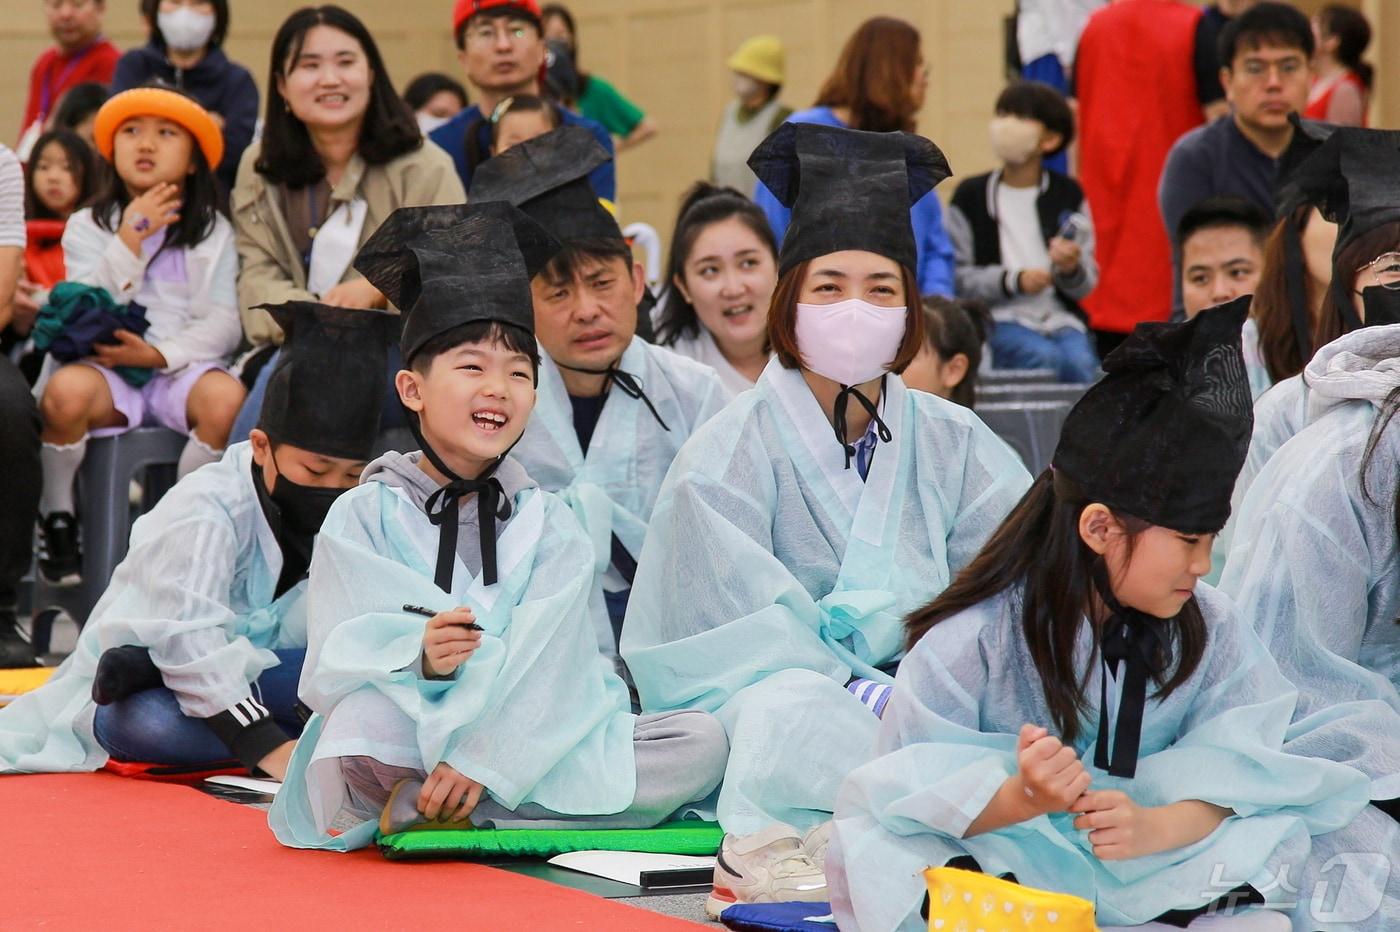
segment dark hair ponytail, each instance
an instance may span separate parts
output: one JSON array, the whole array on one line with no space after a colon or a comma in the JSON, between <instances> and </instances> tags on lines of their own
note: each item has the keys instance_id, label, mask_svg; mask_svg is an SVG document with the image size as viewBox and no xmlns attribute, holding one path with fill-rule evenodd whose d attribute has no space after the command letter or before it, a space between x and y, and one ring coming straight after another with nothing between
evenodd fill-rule
<instances>
[{"instance_id":1,"label":"dark hair ponytail","mask_svg":"<svg viewBox=\"0 0 1400 932\"><path fill-rule=\"evenodd\" d=\"M1338 38L1337 57L1338 61L1355 73L1369 91L1373 86L1374 68L1360 58L1371 41L1371 28L1365 16L1359 11L1340 4L1330 4L1319 11L1319 26L1324 36L1332 36Z\"/></svg>"},{"instance_id":2,"label":"dark hair ponytail","mask_svg":"<svg viewBox=\"0 0 1400 932\"><path fill-rule=\"evenodd\" d=\"M922 310L925 320L925 338L927 343L945 363L958 354L964 355L968 361L967 373L951 393L949 400L968 408L975 408L977 386L984 344L990 328L990 312L983 302L967 299L950 299L937 294L922 298Z\"/></svg>"},{"instance_id":3,"label":"dark hair ponytail","mask_svg":"<svg viewBox=\"0 0 1400 932\"><path fill-rule=\"evenodd\" d=\"M1103 560L1084 543L1079 532L1080 515L1090 501L1051 469L1044 470L967 567L932 602L906 617L907 645L910 649L936 624L1023 582L1019 605L1024 637L1040 680L1053 725L1064 743L1073 743L1079 735L1081 714L1086 710L1085 681L1098 657L1097 638L1086 669L1075 668L1075 647L1082 619L1098 602L1093 580ZM1170 679L1155 678L1158 699L1164 698L1190 678L1203 657L1207 639L1204 619L1193 595L1173 619L1160 622L1167 628L1175 665ZM1150 526L1139 518L1116 514L1127 533L1129 559L1135 538Z\"/></svg>"}]
</instances>

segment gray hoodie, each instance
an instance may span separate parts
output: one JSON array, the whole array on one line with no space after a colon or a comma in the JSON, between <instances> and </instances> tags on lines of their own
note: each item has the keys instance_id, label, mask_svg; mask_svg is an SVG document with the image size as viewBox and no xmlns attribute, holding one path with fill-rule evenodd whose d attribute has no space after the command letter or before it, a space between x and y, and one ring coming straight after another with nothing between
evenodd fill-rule
<instances>
[{"instance_id":1,"label":"gray hoodie","mask_svg":"<svg viewBox=\"0 0 1400 932\"><path fill-rule=\"evenodd\" d=\"M440 486L418 466L424 455L417 451L406 454L391 451L369 463L362 476L361 483L378 482L403 490L420 510L424 510L424 521L428 521L425 509L427 500ZM475 575L481 571L482 565L479 536L478 510L475 504L475 494L462 499L458 512L457 554L469 572ZM521 491L539 487L514 458L507 456L494 473L508 498L513 502ZM498 520L496 530L498 538L509 520Z\"/></svg>"}]
</instances>

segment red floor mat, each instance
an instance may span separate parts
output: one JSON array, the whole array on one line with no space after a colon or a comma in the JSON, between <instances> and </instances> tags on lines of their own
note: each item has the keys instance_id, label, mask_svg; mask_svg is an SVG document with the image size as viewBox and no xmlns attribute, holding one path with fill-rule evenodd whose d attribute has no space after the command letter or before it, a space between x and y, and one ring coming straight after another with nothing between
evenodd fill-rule
<instances>
[{"instance_id":1,"label":"red floor mat","mask_svg":"<svg viewBox=\"0 0 1400 932\"><path fill-rule=\"evenodd\" d=\"M250 929L337 930L404 928L475 930L606 930L610 932L683 932L703 927L485 866L447 862L411 863L386 861L373 849L346 855L285 849L273 839L262 811L217 800L191 788L100 774L0 776L0 877L6 878L0 898L0 926L15 928L134 930L191 929L246 932Z\"/></svg>"}]
</instances>

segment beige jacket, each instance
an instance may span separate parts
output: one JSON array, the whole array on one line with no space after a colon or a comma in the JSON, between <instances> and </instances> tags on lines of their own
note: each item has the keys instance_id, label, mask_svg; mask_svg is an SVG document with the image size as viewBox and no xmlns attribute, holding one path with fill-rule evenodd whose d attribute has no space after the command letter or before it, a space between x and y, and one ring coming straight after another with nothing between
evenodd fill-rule
<instances>
[{"instance_id":1,"label":"beige jacket","mask_svg":"<svg viewBox=\"0 0 1400 932\"><path fill-rule=\"evenodd\" d=\"M281 344L282 332L266 311L252 309L258 304L317 299L308 290L301 257L294 244L275 187L253 169L261 147L256 141L243 154L230 202L240 264L238 297L244 331L251 345ZM357 194L366 201L366 215L359 241L361 246L393 211L399 207L464 203L466 194L449 155L427 140L421 148L381 166L369 166L356 154L330 196L332 205L352 200ZM363 277L349 267L341 280Z\"/></svg>"}]
</instances>

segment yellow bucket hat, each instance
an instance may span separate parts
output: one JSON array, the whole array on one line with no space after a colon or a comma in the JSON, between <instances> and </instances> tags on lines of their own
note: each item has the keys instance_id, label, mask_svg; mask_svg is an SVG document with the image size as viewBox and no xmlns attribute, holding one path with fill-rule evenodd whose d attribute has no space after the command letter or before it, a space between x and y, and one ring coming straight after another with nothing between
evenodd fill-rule
<instances>
[{"instance_id":1,"label":"yellow bucket hat","mask_svg":"<svg viewBox=\"0 0 1400 932\"><path fill-rule=\"evenodd\" d=\"M749 38L731 55L726 64L729 69L742 73L769 84L780 85L784 83L785 57L783 45L779 37L768 35L762 35Z\"/></svg>"},{"instance_id":2,"label":"yellow bucket hat","mask_svg":"<svg viewBox=\"0 0 1400 932\"><path fill-rule=\"evenodd\" d=\"M95 144L100 154L109 161L113 159L114 137L119 127L125 122L135 117L152 116L170 120L188 131L202 151L211 171L218 168L225 148L222 134L216 122L200 104L178 92L156 87L140 87L118 93L106 101L96 114L93 129Z\"/></svg>"}]
</instances>

